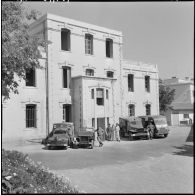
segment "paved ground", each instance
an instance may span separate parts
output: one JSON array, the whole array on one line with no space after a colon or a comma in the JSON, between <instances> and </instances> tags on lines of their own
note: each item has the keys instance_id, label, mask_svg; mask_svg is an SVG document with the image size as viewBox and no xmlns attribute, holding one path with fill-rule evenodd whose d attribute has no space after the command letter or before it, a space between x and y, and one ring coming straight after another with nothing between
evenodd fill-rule
<instances>
[{"instance_id":1,"label":"paved ground","mask_svg":"<svg viewBox=\"0 0 195 195\"><path fill-rule=\"evenodd\" d=\"M13 149L28 153L31 158L37 161L41 161L52 170L59 175L68 177L73 185L77 185L79 189L83 190L88 193L193 193L193 142L185 142L190 132L190 127L171 127L170 135L166 138L149 140L129 141L124 140L120 142L105 142L103 147L94 147L94 149L69 149L65 151L63 150L46 150L42 145L35 143L19 145L10 145L4 144L3 147L9 149Z\"/></svg>"}]
</instances>

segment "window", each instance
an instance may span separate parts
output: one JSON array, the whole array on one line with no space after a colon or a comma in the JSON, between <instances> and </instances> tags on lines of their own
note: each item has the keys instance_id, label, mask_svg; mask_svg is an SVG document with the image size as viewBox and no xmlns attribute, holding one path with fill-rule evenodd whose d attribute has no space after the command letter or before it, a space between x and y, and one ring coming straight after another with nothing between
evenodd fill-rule
<instances>
[{"instance_id":1,"label":"window","mask_svg":"<svg viewBox=\"0 0 195 195\"><path fill-rule=\"evenodd\" d=\"M184 119L185 118L189 118L189 114L183 114Z\"/></svg>"},{"instance_id":2,"label":"window","mask_svg":"<svg viewBox=\"0 0 195 195\"><path fill-rule=\"evenodd\" d=\"M36 86L35 83L35 69L33 68L27 71L26 72L26 86L36 87L34 86Z\"/></svg>"},{"instance_id":3,"label":"window","mask_svg":"<svg viewBox=\"0 0 195 195\"><path fill-rule=\"evenodd\" d=\"M91 54L92 56L93 52L93 36L89 34L85 34L85 53L87 54Z\"/></svg>"},{"instance_id":4,"label":"window","mask_svg":"<svg viewBox=\"0 0 195 195\"><path fill-rule=\"evenodd\" d=\"M70 88L71 73L71 68L69 67L64 67L62 68L63 72L63 88Z\"/></svg>"},{"instance_id":5,"label":"window","mask_svg":"<svg viewBox=\"0 0 195 195\"><path fill-rule=\"evenodd\" d=\"M36 115L36 105L32 104L28 104L27 106L26 104L26 128L35 128L37 127L36 120L37 122Z\"/></svg>"},{"instance_id":6,"label":"window","mask_svg":"<svg viewBox=\"0 0 195 195\"><path fill-rule=\"evenodd\" d=\"M150 76L145 76L145 90L148 92L150 92Z\"/></svg>"},{"instance_id":7,"label":"window","mask_svg":"<svg viewBox=\"0 0 195 195\"><path fill-rule=\"evenodd\" d=\"M70 51L70 30L66 29L61 29L61 50L68 51Z\"/></svg>"},{"instance_id":8,"label":"window","mask_svg":"<svg viewBox=\"0 0 195 195\"><path fill-rule=\"evenodd\" d=\"M71 105L69 104L63 104L63 120L66 122L71 122Z\"/></svg>"},{"instance_id":9,"label":"window","mask_svg":"<svg viewBox=\"0 0 195 195\"><path fill-rule=\"evenodd\" d=\"M109 93L107 89L106 92L106 99L109 99Z\"/></svg>"},{"instance_id":10,"label":"window","mask_svg":"<svg viewBox=\"0 0 195 195\"><path fill-rule=\"evenodd\" d=\"M135 105L131 104L129 106L129 116L135 116Z\"/></svg>"},{"instance_id":11,"label":"window","mask_svg":"<svg viewBox=\"0 0 195 195\"><path fill-rule=\"evenodd\" d=\"M94 99L94 89L91 89L91 99Z\"/></svg>"},{"instance_id":12,"label":"window","mask_svg":"<svg viewBox=\"0 0 195 195\"><path fill-rule=\"evenodd\" d=\"M104 90L100 88L97 88L96 91L96 95L97 105L104 105Z\"/></svg>"},{"instance_id":13,"label":"window","mask_svg":"<svg viewBox=\"0 0 195 195\"><path fill-rule=\"evenodd\" d=\"M128 74L128 91L133 92L134 92L134 75L132 74Z\"/></svg>"},{"instance_id":14,"label":"window","mask_svg":"<svg viewBox=\"0 0 195 195\"><path fill-rule=\"evenodd\" d=\"M95 127L95 118L92 118L92 127L96 128Z\"/></svg>"},{"instance_id":15,"label":"window","mask_svg":"<svg viewBox=\"0 0 195 195\"><path fill-rule=\"evenodd\" d=\"M92 69L86 69L86 75L89 76L94 76L94 70Z\"/></svg>"},{"instance_id":16,"label":"window","mask_svg":"<svg viewBox=\"0 0 195 195\"><path fill-rule=\"evenodd\" d=\"M107 126L109 123L109 117L107 117Z\"/></svg>"},{"instance_id":17,"label":"window","mask_svg":"<svg viewBox=\"0 0 195 195\"><path fill-rule=\"evenodd\" d=\"M111 58L113 57L113 40L108 38L106 40L106 57Z\"/></svg>"},{"instance_id":18,"label":"window","mask_svg":"<svg viewBox=\"0 0 195 195\"><path fill-rule=\"evenodd\" d=\"M146 104L146 115L151 115L151 105L150 104Z\"/></svg>"},{"instance_id":19,"label":"window","mask_svg":"<svg viewBox=\"0 0 195 195\"><path fill-rule=\"evenodd\" d=\"M114 74L115 73L111 71L107 71L107 77L112 78L113 78Z\"/></svg>"}]
</instances>

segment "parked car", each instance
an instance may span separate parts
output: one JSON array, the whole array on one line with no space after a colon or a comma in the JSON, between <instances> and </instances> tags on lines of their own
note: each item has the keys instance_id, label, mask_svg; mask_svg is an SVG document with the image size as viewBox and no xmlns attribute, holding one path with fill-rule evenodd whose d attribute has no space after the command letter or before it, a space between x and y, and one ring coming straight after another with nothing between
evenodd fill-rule
<instances>
[{"instance_id":1,"label":"parked car","mask_svg":"<svg viewBox=\"0 0 195 195\"><path fill-rule=\"evenodd\" d=\"M43 144L49 148L47 149L51 149L55 147L59 147L67 149L71 144L73 140L74 134L74 127L73 123L64 122L62 123L57 123L53 124L53 128L52 130L46 138L42 140L42 144Z\"/></svg>"},{"instance_id":2,"label":"parked car","mask_svg":"<svg viewBox=\"0 0 195 195\"><path fill-rule=\"evenodd\" d=\"M148 123L149 123L151 120L155 127L154 130L154 138L157 137L155 138L162 136L167 137L169 133L169 130L166 117L161 115L153 115L151 116L139 116L142 120L144 124L145 129L146 128Z\"/></svg>"},{"instance_id":3,"label":"parked car","mask_svg":"<svg viewBox=\"0 0 195 195\"><path fill-rule=\"evenodd\" d=\"M93 129L89 130L90 129L85 129L85 130L77 132L77 135L75 136L76 140L75 138L72 145L73 148L85 147L88 147L92 149L93 149L94 146L95 134Z\"/></svg>"},{"instance_id":4,"label":"parked car","mask_svg":"<svg viewBox=\"0 0 195 195\"><path fill-rule=\"evenodd\" d=\"M141 139L148 139L149 137L148 132L146 128L144 128L144 126L142 122L142 119L138 117L130 117L122 118L123 117L119 118L119 123L121 130L121 136L123 137L127 137L130 139L128 140Z\"/></svg>"}]
</instances>

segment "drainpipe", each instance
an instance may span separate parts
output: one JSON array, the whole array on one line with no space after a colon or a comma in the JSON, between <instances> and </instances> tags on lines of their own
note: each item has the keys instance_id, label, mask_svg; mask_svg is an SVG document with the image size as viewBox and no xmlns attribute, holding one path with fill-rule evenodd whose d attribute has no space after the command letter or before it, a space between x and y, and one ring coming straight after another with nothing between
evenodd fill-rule
<instances>
[{"instance_id":1,"label":"drainpipe","mask_svg":"<svg viewBox=\"0 0 195 195\"><path fill-rule=\"evenodd\" d=\"M45 33L46 47L46 61L45 74L46 90L46 137L49 133L49 126L50 128L49 121L49 85L48 72L49 74L48 67L48 39L47 24L47 17L46 19L44 29L45 30L44 35Z\"/></svg>"}]
</instances>

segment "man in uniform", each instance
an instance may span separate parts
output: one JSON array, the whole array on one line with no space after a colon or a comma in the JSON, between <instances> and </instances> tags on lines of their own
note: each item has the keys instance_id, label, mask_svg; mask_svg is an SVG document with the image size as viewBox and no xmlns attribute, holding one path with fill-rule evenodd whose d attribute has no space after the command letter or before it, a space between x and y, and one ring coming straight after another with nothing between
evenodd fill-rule
<instances>
[{"instance_id":1,"label":"man in uniform","mask_svg":"<svg viewBox=\"0 0 195 195\"><path fill-rule=\"evenodd\" d=\"M99 143L99 147L102 147L103 145L102 139L101 141L104 131L101 127L99 127L93 132L97 132L97 139Z\"/></svg>"}]
</instances>

